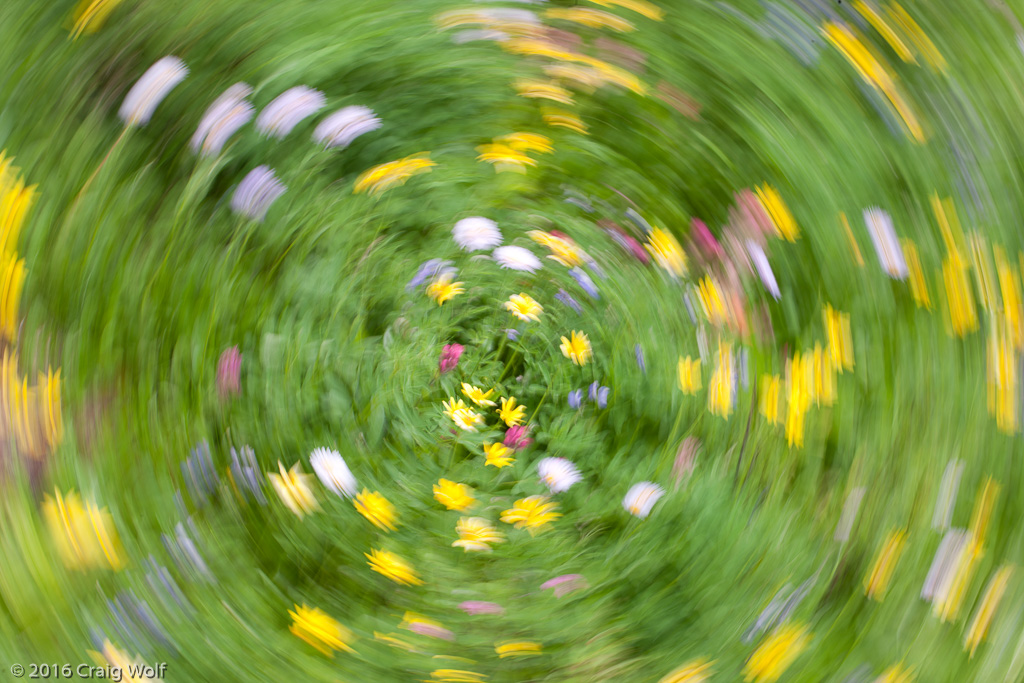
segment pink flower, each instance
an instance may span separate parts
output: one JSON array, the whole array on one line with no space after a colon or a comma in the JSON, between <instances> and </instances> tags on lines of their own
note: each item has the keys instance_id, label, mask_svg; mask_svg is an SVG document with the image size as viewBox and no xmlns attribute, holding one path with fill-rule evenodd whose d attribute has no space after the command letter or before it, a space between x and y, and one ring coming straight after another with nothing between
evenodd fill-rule
<instances>
[{"instance_id":1,"label":"pink flower","mask_svg":"<svg viewBox=\"0 0 1024 683\"><path fill-rule=\"evenodd\" d=\"M584 589L590 586L581 574L566 574L549 580L541 585L541 590L546 590L553 587L555 597L561 597L576 590Z\"/></svg>"},{"instance_id":2,"label":"pink flower","mask_svg":"<svg viewBox=\"0 0 1024 683\"><path fill-rule=\"evenodd\" d=\"M449 372L455 368L464 350L463 346L459 344L444 345L440 358L439 364L441 373L445 373Z\"/></svg>"},{"instance_id":3,"label":"pink flower","mask_svg":"<svg viewBox=\"0 0 1024 683\"><path fill-rule=\"evenodd\" d=\"M221 355L218 363L217 376L217 386L219 394L223 397L234 394L240 393L240 373L241 355L237 346L234 346L224 351Z\"/></svg>"},{"instance_id":4,"label":"pink flower","mask_svg":"<svg viewBox=\"0 0 1024 683\"><path fill-rule=\"evenodd\" d=\"M722 248L712 234L705 223L701 220L697 218L693 218L691 224L694 234L695 239L700 247L705 251L708 256L716 258L720 258L722 254Z\"/></svg>"},{"instance_id":5,"label":"pink flower","mask_svg":"<svg viewBox=\"0 0 1024 683\"><path fill-rule=\"evenodd\" d=\"M681 444L676 458L673 465L673 472L676 482L676 488L678 488L683 478L689 475L693 470L697 453L700 447L700 441L693 437L687 437Z\"/></svg>"},{"instance_id":6,"label":"pink flower","mask_svg":"<svg viewBox=\"0 0 1024 683\"><path fill-rule=\"evenodd\" d=\"M762 235L770 235L774 233L774 228L772 220L755 194L746 188L735 196L741 216L748 227L752 229L756 228L755 234L747 235L753 239L763 238Z\"/></svg>"},{"instance_id":7,"label":"pink flower","mask_svg":"<svg viewBox=\"0 0 1024 683\"><path fill-rule=\"evenodd\" d=\"M504 441L504 445L515 450L523 450L533 443L533 439L527 437L530 429L530 425L517 425L509 428L506 433Z\"/></svg>"},{"instance_id":8,"label":"pink flower","mask_svg":"<svg viewBox=\"0 0 1024 683\"><path fill-rule=\"evenodd\" d=\"M423 635L452 641L456 638L451 631L440 626L433 624L418 621L413 623L409 627L410 631Z\"/></svg>"},{"instance_id":9,"label":"pink flower","mask_svg":"<svg viewBox=\"0 0 1024 683\"><path fill-rule=\"evenodd\" d=\"M504 607L492 602L477 601L467 601L459 604L458 607L470 615L490 614L497 615L501 615L505 613Z\"/></svg>"}]
</instances>

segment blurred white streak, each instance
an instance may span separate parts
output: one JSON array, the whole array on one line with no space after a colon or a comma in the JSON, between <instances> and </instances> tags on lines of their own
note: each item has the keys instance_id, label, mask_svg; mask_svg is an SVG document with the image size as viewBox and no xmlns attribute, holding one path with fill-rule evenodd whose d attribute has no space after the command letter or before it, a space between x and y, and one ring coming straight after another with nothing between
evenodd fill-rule
<instances>
[{"instance_id":1,"label":"blurred white streak","mask_svg":"<svg viewBox=\"0 0 1024 683\"><path fill-rule=\"evenodd\" d=\"M865 492L865 487L857 487L849 493L843 507L843 511L834 535L834 540L841 543L847 542L857 515Z\"/></svg>"},{"instance_id":2,"label":"blurred white streak","mask_svg":"<svg viewBox=\"0 0 1024 683\"><path fill-rule=\"evenodd\" d=\"M937 531L943 531L949 528L961 478L964 470L964 462L958 459L951 459L944 472L933 515L932 528Z\"/></svg>"},{"instance_id":3,"label":"blurred white streak","mask_svg":"<svg viewBox=\"0 0 1024 683\"><path fill-rule=\"evenodd\" d=\"M149 121L156 108L171 90L185 79L189 72L184 62L175 56L167 56L154 63L140 78L128 93L119 111L119 115L126 126L145 126Z\"/></svg>"}]
</instances>

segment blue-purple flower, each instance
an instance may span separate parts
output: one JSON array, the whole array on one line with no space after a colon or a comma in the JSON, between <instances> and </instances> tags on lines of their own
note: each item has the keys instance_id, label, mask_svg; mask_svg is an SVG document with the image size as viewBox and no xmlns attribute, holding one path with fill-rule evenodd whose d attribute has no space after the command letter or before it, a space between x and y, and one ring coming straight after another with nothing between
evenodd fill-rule
<instances>
[{"instance_id":1,"label":"blue-purple flower","mask_svg":"<svg viewBox=\"0 0 1024 683\"><path fill-rule=\"evenodd\" d=\"M453 262L449 260L431 259L422 264L414 276L406 286L406 290L410 292L427 281L435 278L449 272L453 275L455 274L455 269L450 267Z\"/></svg>"},{"instance_id":2,"label":"blue-purple flower","mask_svg":"<svg viewBox=\"0 0 1024 683\"><path fill-rule=\"evenodd\" d=\"M568 395L568 403L571 408L579 410L582 405L583 393L582 389L578 389L571 391Z\"/></svg>"},{"instance_id":3,"label":"blue-purple flower","mask_svg":"<svg viewBox=\"0 0 1024 683\"><path fill-rule=\"evenodd\" d=\"M589 386L588 395L590 401L598 404L598 407L603 409L607 406L607 402L610 389L605 386L600 386L598 382L595 381Z\"/></svg>"},{"instance_id":4,"label":"blue-purple flower","mask_svg":"<svg viewBox=\"0 0 1024 683\"><path fill-rule=\"evenodd\" d=\"M595 284L588 274L585 271L578 267L574 267L568 271L585 292L589 294L592 298L599 299L600 297L598 290Z\"/></svg>"},{"instance_id":5,"label":"blue-purple flower","mask_svg":"<svg viewBox=\"0 0 1024 683\"><path fill-rule=\"evenodd\" d=\"M506 336L510 341L514 341L518 340L520 333L517 329L510 328L505 330Z\"/></svg>"},{"instance_id":6,"label":"blue-purple flower","mask_svg":"<svg viewBox=\"0 0 1024 683\"><path fill-rule=\"evenodd\" d=\"M640 344L638 342L635 346L635 352L636 360L637 364L643 373L646 373L646 369L645 358L643 350Z\"/></svg>"},{"instance_id":7,"label":"blue-purple flower","mask_svg":"<svg viewBox=\"0 0 1024 683\"><path fill-rule=\"evenodd\" d=\"M563 289L560 289L555 298L562 303L571 308L578 313L582 313L582 308L576 300Z\"/></svg>"},{"instance_id":8,"label":"blue-purple flower","mask_svg":"<svg viewBox=\"0 0 1024 683\"><path fill-rule=\"evenodd\" d=\"M256 221L262 222L271 205L286 191L286 186L276 178L273 170L264 165L252 170L239 184L231 200L231 208L234 212Z\"/></svg>"}]
</instances>

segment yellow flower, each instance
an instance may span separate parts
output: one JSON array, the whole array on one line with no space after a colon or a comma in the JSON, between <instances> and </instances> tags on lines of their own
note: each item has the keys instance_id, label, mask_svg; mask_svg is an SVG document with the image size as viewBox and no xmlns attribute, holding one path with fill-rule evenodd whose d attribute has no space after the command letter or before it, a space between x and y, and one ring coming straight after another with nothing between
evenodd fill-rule
<instances>
[{"instance_id":1,"label":"yellow flower","mask_svg":"<svg viewBox=\"0 0 1024 683\"><path fill-rule=\"evenodd\" d=\"M494 164L496 172L508 171L525 172L525 167L538 165L536 161L525 154L506 144L496 143L476 147L480 154L477 160Z\"/></svg>"},{"instance_id":2,"label":"yellow flower","mask_svg":"<svg viewBox=\"0 0 1024 683\"><path fill-rule=\"evenodd\" d=\"M460 410L455 412L452 419L458 427L465 431L476 432L478 427L483 424L484 420L480 414L470 409Z\"/></svg>"},{"instance_id":3,"label":"yellow flower","mask_svg":"<svg viewBox=\"0 0 1024 683\"><path fill-rule=\"evenodd\" d=\"M64 497L56 490L54 497L46 496L43 506L44 517L64 563L69 569L84 570L95 568L109 568L119 571L126 565L121 556L121 545L110 514L105 508L101 510L92 501L83 505L78 495L73 492Z\"/></svg>"},{"instance_id":4,"label":"yellow flower","mask_svg":"<svg viewBox=\"0 0 1024 683\"><path fill-rule=\"evenodd\" d=\"M462 390L465 396L474 402L477 406L494 406L495 402L489 399L490 395L495 391L492 389L485 392L479 388L473 386L466 383L462 383Z\"/></svg>"},{"instance_id":5,"label":"yellow flower","mask_svg":"<svg viewBox=\"0 0 1024 683\"><path fill-rule=\"evenodd\" d=\"M455 296L464 292L461 282L452 282L452 275L445 274L431 282L426 289L427 296L436 301L439 306Z\"/></svg>"},{"instance_id":6,"label":"yellow flower","mask_svg":"<svg viewBox=\"0 0 1024 683\"><path fill-rule=\"evenodd\" d=\"M504 308L510 312L519 319L525 322L531 321L539 321L539 314L543 312L543 307L528 295L524 293L510 296L509 300L504 303Z\"/></svg>"},{"instance_id":7,"label":"yellow flower","mask_svg":"<svg viewBox=\"0 0 1024 683\"><path fill-rule=\"evenodd\" d=\"M700 280L698 290L698 297L703 311L709 322L716 327L720 327L726 323L728 319L728 314L727 309L720 292L720 288L710 276L706 276Z\"/></svg>"},{"instance_id":8,"label":"yellow flower","mask_svg":"<svg viewBox=\"0 0 1024 683\"><path fill-rule=\"evenodd\" d=\"M460 539L452 543L453 547L461 547L467 551L476 551L491 552L491 547L487 544L496 543L501 543L505 541L504 537L487 519L477 517L461 518L456 527Z\"/></svg>"},{"instance_id":9,"label":"yellow flower","mask_svg":"<svg viewBox=\"0 0 1024 683\"><path fill-rule=\"evenodd\" d=\"M690 662L678 668L660 680L659 683L703 683L709 679L710 673L710 669L713 663L702 658Z\"/></svg>"},{"instance_id":10,"label":"yellow flower","mask_svg":"<svg viewBox=\"0 0 1024 683\"><path fill-rule=\"evenodd\" d=\"M627 32L635 30L635 26L626 20L610 13L589 8L574 7L570 8L562 8L550 9L544 12L545 16L554 19L558 19L580 24L595 29L607 28L620 32Z\"/></svg>"},{"instance_id":11,"label":"yellow flower","mask_svg":"<svg viewBox=\"0 0 1024 683\"><path fill-rule=\"evenodd\" d=\"M293 622L289 630L294 634L324 654L333 657L335 650L355 651L347 644L353 640L351 632L334 619L318 608L310 608L305 605L295 605L295 611L288 610Z\"/></svg>"},{"instance_id":12,"label":"yellow flower","mask_svg":"<svg viewBox=\"0 0 1024 683\"><path fill-rule=\"evenodd\" d=\"M395 522L397 518L397 512L394 506L378 492L370 493L365 489L354 499L354 505L358 512L377 527L386 530L396 530Z\"/></svg>"},{"instance_id":13,"label":"yellow flower","mask_svg":"<svg viewBox=\"0 0 1024 683\"><path fill-rule=\"evenodd\" d=\"M983 484L973 512L969 531L972 537L979 545L983 545L986 539L987 531L991 518L993 509L1000 490L1000 485L989 476Z\"/></svg>"},{"instance_id":14,"label":"yellow flower","mask_svg":"<svg viewBox=\"0 0 1024 683\"><path fill-rule=\"evenodd\" d=\"M428 172L437 164L429 159L425 152L376 166L366 171L357 178L354 188L354 193L361 193L367 191L372 195L376 195L382 192L405 183L408 178L418 174Z\"/></svg>"},{"instance_id":15,"label":"yellow flower","mask_svg":"<svg viewBox=\"0 0 1024 683\"><path fill-rule=\"evenodd\" d=\"M455 420L455 414L461 411L469 410L468 406L460 399L456 400L455 398L450 397L448 401L443 401L442 405L444 409L444 414L451 419Z\"/></svg>"},{"instance_id":16,"label":"yellow flower","mask_svg":"<svg viewBox=\"0 0 1024 683\"><path fill-rule=\"evenodd\" d=\"M570 112L561 110L545 109L542 113L542 117L545 123L553 127L559 127L566 128L581 134L587 134L587 127L578 116Z\"/></svg>"},{"instance_id":17,"label":"yellow flower","mask_svg":"<svg viewBox=\"0 0 1024 683\"><path fill-rule=\"evenodd\" d=\"M500 658L537 655L541 653L542 647L540 643L525 641L519 641L515 642L508 642L496 644L495 649Z\"/></svg>"},{"instance_id":18,"label":"yellow flower","mask_svg":"<svg viewBox=\"0 0 1024 683\"><path fill-rule=\"evenodd\" d=\"M120 680L124 683L142 683L147 680L141 674L141 669L146 666L140 656L131 661L127 654L116 647L108 640L104 640L102 654L90 650L90 654L97 665L120 671Z\"/></svg>"},{"instance_id":19,"label":"yellow flower","mask_svg":"<svg viewBox=\"0 0 1024 683\"><path fill-rule=\"evenodd\" d=\"M933 614L943 622L948 622L957 618L965 593L972 580L978 564L983 554L982 546L971 536L957 557L951 578L941 589L941 594L937 596L933 603Z\"/></svg>"},{"instance_id":20,"label":"yellow flower","mask_svg":"<svg viewBox=\"0 0 1024 683\"><path fill-rule=\"evenodd\" d=\"M787 414L785 428L788 446L803 446L804 416L809 408L811 399L813 395L813 383L808 384L808 365L813 371L813 365L802 359L798 352L793 358L787 361L786 375L787 395Z\"/></svg>"},{"instance_id":21,"label":"yellow flower","mask_svg":"<svg viewBox=\"0 0 1024 683\"><path fill-rule=\"evenodd\" d=\"M718 362L709 382L708 393L708 405L710 412L728 419L732 412L734 400L733 393L733 359L731 351L731 344L724 342L720 342L718 354Z\"/></svg>"},{"instance_id":22,"label":"yellow flower","mask_svg":"<svg viewBox=\"0 0 1024 683\"><path fill-rule=\"evenodd\" d=\"M1012 569L1008 566L1002 566L996 573L989 582L966 634L964 643L965 649L973 657L977 648L986 635L1012 574Z\"/></svg>"},{"instance_id":23,"label":"yellow flower","mask_svg":"<svg viewBox=\"0 0 1024 683\"><path fill-rule=\"evenodd\" d=\"M520 96L525 98L538 99L548 99L566 105L570 105L574 104L571 92L556 83L523 79L515 82L514 86Z\"/></svg>"},{"instance_id":24,"label":"yellow flower","mask_svg":"<svg viewBox=\"0 0 1024 683\"><path fill-rule=\"evenodd\" d=\"M26 273L23 259L18 259L16 254L3 252L0 256L0 336L7 341L14 340L18 326L18 311L20 299Z\"/></svg>"},{"instance_id":25,"label":"yellow flower","mask_svg":"<svg viewBox=\"0 0 1024 683\"><path fill-rule=\"evenodd\" d=\"M41 403L41 409L44 435L49 446L53 448L60 444L63 438L63 428L60 398L60 369L54 374L50 369L45 375L40 372L38 376L37 387Z\"/></svg>"},{"instance_id":26,"label":"yellow flower","mask_svg":"<svg viewBox=\"0 0 1024 683\"><path fill-rule=\"evenodd\" d=\"M511 456L514 450L497 441L496 443L484 443L483 447L486 457L485 466L494 466L499 469L510 465L516 461Z\"/></svg>"},{"instance_id":27,"label":"yellow flower","mask_svg":"<svg viewBox=\"0 0 1024 683\"><path fill-rule=\"evenodd\" d=\"M682 277L687 271L687 263L685 253L673 235L659 228L654 228L650 233L646 249L650 252L656 263L675 277Z\"/></svg>"},{"instance_id":28,"label":"yellow flower","mask_svg":"<svg viewBox=\"0 0 1024 683\"><path fill-rule=\"evenodd\" d=\"M962 337L978 328L978 321L972 293L966 272L968 268L957 251L952 251L943 263L943 277L948 303L949 314L953 332L958 336Z\"/></svg>"},{"instance_id":29,"label":"yellow flower","mask_svg":"<svg viewBox=\"0 0 1024 683\"><path fill-rule=\"evenodd\" d=\"M590 0L595 3L607 7L612 7L616 6L633 11L642 15L651 20L659 21L663 21L663 10L651 3L644 0Z\"/></svg>"},{"instance_id":30,"label":"yellow flower","mask_svg":"<svg viewBox=\"0 0 1024 683\"><path fill-rule=\"evenodd\" d=\"M512 508L503 512L501 516L501 521L512 524L517 528L525 528L532 533L561 516L561 513L555 512L558 506L555 502L550 502L543 496L536 495L517 500Z\"/></svg>"},{"instance_id":31,"label":"yellow flower","mask_svg":"<svg viewBox=\"0 0 1024 683\"><path fill-rule=\"evenodd\" d=\"M699 359L694 360L689 356L679 358L678 367L678 381L680 389L686 394L690 395L694 394L702 388L700 366L701 362Z\"/></svg>"},{"instance_id":32,"label":"yellow flower","mask_svg":"<svg viewBox=\"0 0 1024 683\"><path fill-rule=\"evenodd\" d=\"M604 84L605 80L601 73L590 67L574 64L554 64L543 67L545 73L552 78L575 82L583 90L590 92Z\"/></svg>"},{"instance_id":33,"label":"yellow flower","mask_svg":"<svg viewBox=\"0 0 1024 683\"><path fill-rule=\"evenodd\" d=\"M865 590L867 597L877 601L881 601L888 586L897 563L905 545L906 535L903 531L890 532L876 557L871 570L865 579Z\"/></svg>"},{"instance_id":34,"label":"yellow flower","mask_svg":"<svg viewBox=\"0 0 1024 683\"><path fill-rule=\"evenodd\" d=\"M374 639L385 643L390 646L410 652L416 652L415 646L408 642L398 637L397 634L385 634L374 631Z\"/></svg>"},{"instance_id":35,"label":"yellow flower","mask_svg":"<svg viewBox=\"0 0 1024 683\"><path fill-rule=\"evenodd\" d=\"M1001 316L997 316L993 323L994 329L988 344L988 376L987 380L988 402L988 409L996 418L998 428L1005 433L1014 434L1018 428L1018 387L1019 383L1016 352L1011 341L1011 332L1005 329L1007 324Z\"/></svg>"},{"instance_id":36,"label":"yellow flower","mask_svg":"<svg viewBox=\"0 0 1024 683\"><path fill-rule=\"evenodd\" d=\"M760 396L759 405L760 412L771 424L778 424L780 420L779 412L779 408L781 389L781 379L778 375L770 376L766 375L761 378Z\"/></svg>"},{"instance_id":37,"label":"yellow flower","mask_svg":"<svg viewBox=\"0 0 1024 683\"><path fill-rule=\"evenodd\" d=\"M0 251L13 254L16 250L21 228L28 210L34 202L36 194L36 186L26 187L18 169L12 166L13 159L6 157L6 152L0 152Z\"/></svg>"},{"instance_id":38,"label":"yellow flower","mask_svg":"<svg viewBox=\"0 0 1024 683\"><path fill-rule=\"evenodd\" d=\"M1020 278L1016 268L1010 265L1002 248L996 247L994 251L996 266L1000 287L1005 325L1010 342L1014 349L1020 350L1024 349L1024 310L1022 310L1022 300L1020 286Z\"/></svg>"},{"instance_id":39,"label":"yellow flower","mask_svg":"<svg viewBox=\"0 0 1024 683\"><path fill-rule=\"evenodd\" d=\"M464 512L474 504L475 500L472 494L472 489L464 484L454 482L444 479L440 479L438 483L433 486L434 498L449 510L456 510L460 512Z\"/></svg>"},{"instance_id":40,"label":"yellow flower","mask_svg":"<svg viewBox=\"0 0 1024 683\"><path fill-rule=\"evenodd\" d=\"M80 0L74 12L74 26L71 34L73 39L77 39L80 35L95 33L105 22L109 16L122 0Z\"/></svg>"},{"instance_id":41,"label":"yellow flower","mask_svg":"<svg viewBox=\"0 0 1024 683\"><path fill-rule=\"evenodd\" d=\"M403 559L391 552L382 550L372 549L370 554L363 554L369 559L368 563L372 570L398 583L405 585L422 585L423 581L419 579L412 567Z\"/></svg>"},{"instance_id":42,"label":"yellow flower","mask_svg":"<svg viewBox=\"0 0 1024 683\"><path fill-rule=\"evenodd\" d=\"M995 312L999 305L996 287L996 282L988 255L988 248L987 241L980 235L976 233L971 233L968 239L969 252L972 266L974 271L978 290L981 296L981 302L984 310L990 313Z\"/></svg>"},{"instance_id":43,"label":"yellow flower","mask_svg":"<svg viewBox=\"0 0 1024 683\"><path fill-rule=\"evenodd\" d=\"M917 306L931 310L931 302L923 270L915 243L908 239L902 241L903 251L909 274L911 292Z\"/></svg>"},{"instance_id":44,"label":"yellow flower","mask_svg":"<svg viewBox=\"0 0 1024 683\"><path fill-rule=\"evenodd\" d=\"M561 343L560 348L564 356L572 361L575 365L584 366L592 357L592 348L588 338L583 332L572 331L569 339L561 336Z\"/></svg>"},{"instance_id":45,"label":"yellow flower","mask_svg":"<svg viewBox=\"0 0 1024 683\"><path fill-rule=\"evenodd\" d=\"M756 188L757 195L764 209L771 218L778 235L791 242L795 241L800 234L793 216L775 188L769 185L764 185Z\"/></svg>"},{"instance_id":46,"label":"yellow flower","mask_svg":"<svg viewBox=\"0 0 1024 683\"><path fill-rule=\"evenodd\" d=\"M873 683L912 683L914 679L913 670L907 670L899 665L893 665L886 669Z\"/></svg>"},{"instance_id":47,"label":"yellow flower","mask_svg":"<svg viewBox=\"0 0 1024 683\"><path fill-rule=\"evenodd\" d=\"M854 7L883 37L890 46L904 62L917 63L910 49L903 41L894 30L883 18L878 11L860 0L855 0Z\"/></svg>"},{"instance_id":48,"label":"yellow flower","mask_svg":"<svg viewBox=\"0 0 1024 683\"><path fill-rule=\"evenodd\" d=\"M886 8L891 20L895 22L911 40L933 70L941 72L946 72L947 64L944 58L932 42L923 32L917 24L898 3L892 2Z\"/></svg>"},{"instance_id":49,"label":"yellow flower","mask_svg":"<svg viewBox=\"0 0 1024 683\"><path fill-rule=\"evenodd\" d=\"M787 625L779 628L754 652L746 664L743 671L745 682L756 681L756 683L774 683L807 647L811 638L805 625Z\"/></svg>"},{"instance_id":50,"label":"yellow flower","mask_svg":"<svg viewBox=\"0 0 1024 683\"><path fill-rule=\"evenodd\" d=\"M305 515L319 509L319 504L315 498L309 483L312 479L312 475L306 475L300 471L300 463L296 462L288 472L284 469L283 464L279 461L279 474L273 473L268 474L271 483L281 499L292 512L301 518Z\"/></svg>"},{"instance_id":51,"label":"yellow flower","mask_svg":"<svg viewBox=\"0 0 1024 683\"><path fill-rule=\"evenodd\" d=\"M509 427L521 424L525 418L526 407L522 405L516 405L516 399L512 397L507 398L501 397L501 407L499 411L499 417Z\"/></svg>"},{"instance_id":52,"label":"yellow flower","mask_svg":"<svg viewBox=\"0 0 1024 683\"><path fill-rule=\"evenodd\" d=\"M540 134L520 132L516 132L511 134L495 138L494 143L503 144L518 152L523 152L536 151L542 153L551 153L553 150L550 139Z\"/></svg>"},{"instance_id":53,"label":"yellow flower","mask_svg":"<svg viewBox=\"0 0 1024 683\"><path fill-rule=\"evenodd\" d=\"M448 669L440 669L432 672L430 681L425 683L482 683L487 677L486 675L468 671Z\"/></svg>"},{"instance_id":54,"label":"yellow flower","mask_svg":"<svg viewBox=\"0 0 1024 683\"><path fill-rule=\"evenodd\" d=\"M844 369L852 369L854 364L852 349L852 337L850 329L849 315L835 310L830 305L826 305L824 313L825 326L829 351L834 365L841 373Z\"/></svg>"},{"instance_id":55,"label":"yellow flower","mask_svg":"<svg viewBox=\"0 0 1024 683\"><path fill-rule=\"evenodd\" d=\"M851 247L851 250L859 268L864 266L864 261L857 242L853 234L848 220L844 212L840 212L839 217Z\"/></svg>"}]
</instances>

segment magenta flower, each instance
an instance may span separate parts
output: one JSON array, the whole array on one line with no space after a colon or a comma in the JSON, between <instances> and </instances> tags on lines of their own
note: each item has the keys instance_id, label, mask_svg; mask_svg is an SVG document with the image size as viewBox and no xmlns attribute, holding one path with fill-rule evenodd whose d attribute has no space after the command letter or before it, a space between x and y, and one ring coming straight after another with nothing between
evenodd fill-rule
<instances>
[{"instance_id":1,"label":"magenta flower","mask_svg":"<svg viewBox=\"0 0 1024 683\"><path fill-rule=\"evenodd\" d=\"M477 601L465 601L457 606L468 614L473 615L487 614L496 615L501 615L505 613L504 607L492 602Z\"/></svg>"},{"instance_id":2,"label":"magenta flower","mask_svg":"<svg viewBox=\"0 0 1024 683\"><path fill-rule=\"evenodd\" d=\"M554 589L554 594L556 598L561 597L576 590L584 589L590 586L581 574L567 574L548 580L541 585L541 590Z\"/></svg>"},{"instance_id":3,"label":"magenta flower","mask_svg":"<svg viewBox=\"0 0 1024 683\"><path fill-rule=\"evenodd\" d=\"M523 450L533 443L533 439L527 437L530 429L529 425L517 425L508 428L504 441L504 445L515 450Z\"/></svg>"},{"instance_id":4,"label":"magenta flower","mask_svg":"<svg viewBox=\"0 0 1024 683\"><path fill-rule=\"evenodd\" d=\"M241 355L237 346L234 346L224 351L221 355L218 363L217 376L217 386L219 394L223 397L240 394L240 373Z\"/></svg>"},{"instance_id":5,"label":"magenta flower","mask_svg":"<svg viewBox=\"0 0 1024 683\"><path fill-rule=\"evenodd\" d=\"M439 362L440 372L445 373L449 372L455 368L464 350L464 346L457 344L444 345Z\"/></svg>"},{"instance_id":6,"label":"magenta flower","mask_svg":"<svg viewBox=\"0 0 1024 683\"><path fill-rule=\"evenodd\" d=\"M421 622L414 622L409 626L409 630L415 633L432 637L453 641L455 638L454 633L449 630L437 625Z\"/></svg>"},{"instance_id":7,"label":"magenta flower","mask_svg":"<svg viewBox=\"0 0 1024 683\"><path fill-rule=\"evenodd\" d=\"M706 224L701 220L697 218L693 218L691 224L695 239L700 247L709 257L720 258L722 254L722 248L718 242L711 233Z\"/></svg>"}]
</instances>

